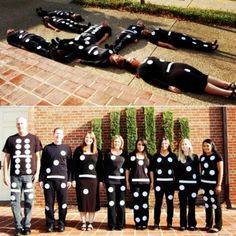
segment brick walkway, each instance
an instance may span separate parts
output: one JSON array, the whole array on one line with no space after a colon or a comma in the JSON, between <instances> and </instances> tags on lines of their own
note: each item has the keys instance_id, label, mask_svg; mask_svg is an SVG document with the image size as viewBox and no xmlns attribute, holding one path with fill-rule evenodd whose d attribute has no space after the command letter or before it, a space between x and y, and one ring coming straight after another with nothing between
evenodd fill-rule
<instances>
[{"instance_id":1,"label":"brick walkway","mask_svg":"<svg viewBox=\"0 0 236 236\"><path fill-rule=\"evenodd\" d=\"M181 103L153 94L148 91L133 88L113 80L106 79L99 75L85 70L85 69L62 64L39 56L21 49L16 48L4 43L0 42L0 105L24 105L28 106L41 105L50 105L54 106L61 105L105 106L114 105L120 106L139 105L181 105Z\"/></svg>"},{"instance_id":2,"label":"brick walkway","mask_svg":"<svg viewBox=\"0 0 236 236\"><path fill-rule=\"evenodd\" d=\"M44 209L39 207L34 207L33 213L32 224L32 235L50 235L52 236L56 235L67 236L90 235L101 235L105 236L122 234L120 235L141 235L145 234L150 236L153 235L172 236L177 235L186 236L190 235L194 236L199 236L210 235L203 230L205 216L203 207L197 207L196 211L198 224L199 228L195 231L179 231L178 227L179 225L179 210L175 208L174 220L173 225L175 230L167 230L165 221L166 217L165 209L162 213L161 224L161 230L153 231L151 226L153 225L153 209L150 210L150 218L149 222L150 228L144 231L137 231L134 229L133 216L132 211L129 209L126 210L126 228L122 232L114 231L107 231L106 224L107 220L106 215L106 209L104 208L97 213L95 218L94 229L92 232L81 232L80 229L79 214L75 207L68 209L67 220L67 226L65 232L60 234L56 233L45 233ZM228 210L223 207L223 218L224 222L222 231L216 235L226 236L236 235L236 227L235 223L236 215L236 210L234 209ZM13 227L12 219L12 215L10 207L0 206L1 215L0 218L0 235L2 236L13 235L15 231Z\"/></svg>"}]
</instances>

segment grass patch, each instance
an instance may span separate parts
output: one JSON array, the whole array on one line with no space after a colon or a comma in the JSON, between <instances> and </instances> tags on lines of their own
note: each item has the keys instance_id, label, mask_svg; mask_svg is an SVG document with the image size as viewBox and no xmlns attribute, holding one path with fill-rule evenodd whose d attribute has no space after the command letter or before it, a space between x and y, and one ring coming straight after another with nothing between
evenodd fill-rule
<instances>
[{"instance_id":1,"label":"grass patch","mask_svg":"<svg viewBox=\"0 0 236 236\"><path fill-rule=\"evenodd\" d=\"M93 7L110 9L117 10L127 11L133 13L141 13L160 16L163 16L171 18L177 18L183 20L191 21L211 25L215 25L226 26L234 28L236 27L236 14L222 11L208 10L204 10L196 8L188 8L172 7L162 6L150 3L140 4L140 2L135 2L128 0L72 0L73 3L78 4L85 7Z\"/></svg>"}]
</instances>

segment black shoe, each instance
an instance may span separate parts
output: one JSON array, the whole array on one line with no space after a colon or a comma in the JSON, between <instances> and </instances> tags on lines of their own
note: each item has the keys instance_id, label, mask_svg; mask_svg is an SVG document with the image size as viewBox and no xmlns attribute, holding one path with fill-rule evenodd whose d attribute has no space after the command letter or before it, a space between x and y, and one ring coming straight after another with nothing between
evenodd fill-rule
<instances>
[{"instance_id":1,"label":"black shoe","mask_svg":"<svg viewBox=\"0 0 236 236\"><path fill-rule=\"evenodd\" d=\"M119 231L122 231L123 229L124 228L120 226L116 226L115 229Z\"/></svg>"},{"instance_id":2,"label":"black shoe","mask_svg":"<svg viewBox=\"0 0 236 236\"><path fill-rule=\"evenodd\" d=\"M108 227L109 232L110 231L113 231L114 229L114 227Z\"/></svg>"},{"instance_id":3,"label":"black shoe","mask_svg":"<svg viewBox=\"0 0 236 236\"><path fill-rule=\"evenodd\" d=\"M207 232L212 233L217 233L222 229L216 228L218 227L214 227L208 230L210 231Z\"/></svg>"},{"instance_id":4,"label":"black shoe","mask_svg":"<svg viewBox=\"0 0 236 236\"><path fill-rule=\"evenodd\" d=\"M182 231L186 230L186 227L185 226L181 226L180 229Z\"/></svg>"},{"instance_id":5,"label":"black shoe","mask_svg":"<svg viewBox=\"0 0 236 236\"><path fill-rule=\"evenodd\" d=\"M167 227L168 230L173 230L172 224L168 224Z\"/></svg>"},{"instance_id":6,"label":"black shoe","mask_svg":"<svg viewBox=\"0 0 236 236\"><path fill-rule=\"evenodd\" d=\"M19 236L22 235L22 229L20 228L21 229L16 229L15 234L15 236Z\"/></svg>"},{"instance_id":7,"label":"black shoe","mask_svg":"<svg viewBox=\"0 0 236 236\"><path fill-rule=\"evenodd\" d=\"M136 230L141 230L142 228L142 226L136 226Z\"/></svg>"},{"instance_id":8,"label":"black shoe","mask_svg":"<svg viewBox=\"0 0 236 236\"><path fill-rule=\"evenodd\" d=\"M25 229L24 227L23 234L24 235L29 235L31 233L31 229L26 227Z\"/></svg>"},{"instance_id":9,"label":"black shoe","mask_svg":"<svg viewBox=\"0 0 236 236\"><path fill-rule=\"evenodd\" d=\"M146 230L147 228L147 226L142 226L141 228L142 230Z\"/></svg>"},{"instance_id":10,"label":"black shoe","mask_svg":"<svg viewBox=\"0 0 236 236\"><path fill-rule=\"evenodd\" d=\"M48 233L53 232L54 232L54 225L52 224L47 227L47 232L50 232Z\"/></svg>"},{"instance_id":11,"label":"black shoe","mask_svg":"<svg viewBox=\"0 0 236 236\"><path fill-rule=\"evenodd\" d=\"M58 232L64 232L65 228L65 226L63 225L59 225L58 228Z\"/></svg>"},{"instance_id":12,"label":"black shoe","mask_svg":"<svg viewBox=\"0 0 236 236\"><path fill-rule=\"evenodd\" d=\"M196 228L194 226L190 226L187 228L191 231L195 231Z\"/></svg>"}]
</instances>

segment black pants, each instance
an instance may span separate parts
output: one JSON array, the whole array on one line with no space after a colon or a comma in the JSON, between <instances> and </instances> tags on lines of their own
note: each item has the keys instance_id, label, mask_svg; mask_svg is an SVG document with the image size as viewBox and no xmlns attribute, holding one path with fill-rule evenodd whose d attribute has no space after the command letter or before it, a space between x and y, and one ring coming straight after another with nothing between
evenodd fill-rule
<instances>
[{"instance_id":1,"label":"black pants","mask_svg":"<svg viewBox=\"0 0 236 236\"><path fill-rule=\"evenodd\" d=\"M155 184L155 199L154 218L154 223L158 225L159 225L160 221L161 209L163 200L163 196L165 195L167 207L167 224L172 225L173 216L174 210L173 204L174 192L174 187L175 187L173 182L163 183L165 182L159 182Z\"/></svg>"},{"instance_id":2,"label":"black pants","mask_svg":"<svg viewBox=\"0 0 236 236\"><path fill-rule=\"evenodd\" d=\"M143 226L147 227L149 219L149 201L148 203L150 189L150 185L144 184L142 185L133 185L131 188L131 190L133 198L133 204L134 220L136 227Z\"/></svg>"},{"instance_id":3,"label":"black pants","mask_svg":"<svg viewBox=\"0 0 236 236\"><path fill-rule=\"evenodd\" d=\"M204 191L204 196L203 198L205 202L206 221L206 226L211 228L213 225L213 209L215 213L215 224L214 226L219 229L223 228L222 227L222 212L220 202L220 194L217 194L216 196L214 189L215 189L215 185L213 184L208 184L202 183L202 187Z\"/></svg>"},{"instance_id":4,"label":"black pants","mask_svg":"<svg viewBox=\"0 0 236 236\"><path fill-rule=\"evenodd\" d=\"M117 227L118 228L122 228L124 227L125 219L125 185L119 185L121 184L116 185L112 184L106 184L106 188L108 204L107 209L108 207L108 226L109 228L113 228Z\"/></svg>"},{"instance_id":5,"label":"black pants","mask_svg":"<svg viewBox=\"0 0 236 236\"><path fill-rule=\"evenodd\" d=\"M44 188L45 206L45 210L46 222L47 226L55 223L54 212L54 208L55 196L57 197L59 218L58 223L60 225L65 225L65 220L67 212L67 184L65 180L48 180L44 182Z\"/></svg>"},{"instance_id":6,"label":"black pants","mask_svg":"<svg viewBox=\"0 0 236 236\"><path fill-rule=\"evenodd\" d=\"M183 227L191 226L196 227L197 223L195 215L195 207L196 203L197 195L198 190L195 184L183 184L179 190L179 194L180 212L180 226ZM188 207L188 214L187 211L187 205Z\"/></svg>"},{"instance_id":7,"label":"black pants","mask_svg":"<svg viewBox=\"0 0 236 236\"><path fill-rule=\"evenodd\" d=\"M123 32L115 42L113 46L114 51L117 52L118 52L126 47L128 44L133 43L134 43L137 38L136 39L135 35L130 33L128 34L124 32L124 34Z\"/></svg>"}]
</instances>

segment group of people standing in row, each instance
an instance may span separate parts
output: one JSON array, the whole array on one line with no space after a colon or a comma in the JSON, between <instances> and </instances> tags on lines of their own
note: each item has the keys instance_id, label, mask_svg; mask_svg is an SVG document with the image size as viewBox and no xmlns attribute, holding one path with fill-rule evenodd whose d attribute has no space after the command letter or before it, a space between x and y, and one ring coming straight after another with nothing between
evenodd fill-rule
<instances>
[{"instance_id":1,"label":"group of people standing in row","mask_svg":"<svg viewBox=\"0 0 236 236\"><path fill-rule=\"evenodd\" d=\"M103 43L112 35L112 30L106 19L99 24L91 24L90 22L86 25L79 22L84 20L81 15L77 13L58 10L52 11L46 11L41 8L37 8L36 12L43 20L45 26L55 31L64 30L79 34L74 38L67 39L53 38L50 42L38 35L22 30L18 30L11 29L7 30L7 39L8 43L19 48L23 48L48 58L64 63L68 63L72 62L90 65L100 67L114 66L123 69L136 75L136 77L141 78L146 82L175 93L188 92L199 94L208 93L208 94L222 96L226 98L236 98L236 84L221 80L202 72L188 64L171 62L162 60L155 57L148 57L142 62L134 58L129 59L119 54L120 51L132 43L136 43L141 39L145 39L154 44L163 47L171 49L184 48L208 52L214 52L219 46L216 40L212 42L208 42L197 39L181 33L158 28L150 30L144 25L143 21L139 20L134 24L130 25L118 35L113 43L109 45L106 43L104 48L99 46Z\"/></svg>"},{"instance_id":2,"label":"group of people standing in row","mask_svg":"<svg viewBox=\"0 0 236 236\"><path fill-rule=\"evenodd\" d=\"M120 135L115 135L111 141L111 148L104 152L97 148L96 138L93 132L86 132L82 144L76 148L73 154L70 147L63 143L64 134L62 128L55 128L53 132L54 141L43 148L38 137L28 132L26 119L19 116L16 120L17 134L8 137L3 149L4 155L4 183L12 189L10 199L16 231L15 235L18 236L22 234L27 235L31 233L31 225L32 205L34 197L34 184L38 181L44 191L45 203L45 212L47 232L56 231L61 232L65 231L68 198L67 191L72 185L76 190L77 203L81 218L81 231L92 231L95 214L100 208L99 189L105 187L107 196L107 225L109 230L122 230L125 226L125 212L126 200L125 195L128 190L132 192L132 206L136 230L147 230L149 219L149 193L153 190L155 194L154 221L154 230L160 229L160 225L163 197L165 196L167 207L167 215L166 224L168 229L173 229L174 193L177 189L179 195L180 217L180 230L195 230L197 223L195 215L195 206L199 188L203 189L206 215L206 230L213 233L220 231L222 227L222 216L220 202L220 195L223 176L223 159L217 151L214 143L211 139L207 139L202 142L202 154L199 158L194 152L189 138L181 140L176 154L172 152L169 140L163 136L160 142L157 153L152 156L148 153L148 144L144 138L140 138L136 141L134 151L130 153L125 152L124 141ZM58 208L58 224L56 224L54 213L55 196L57 196ZM21 214L21 196L24 192L24 219Z\"/></svg>"}]
</instances>

